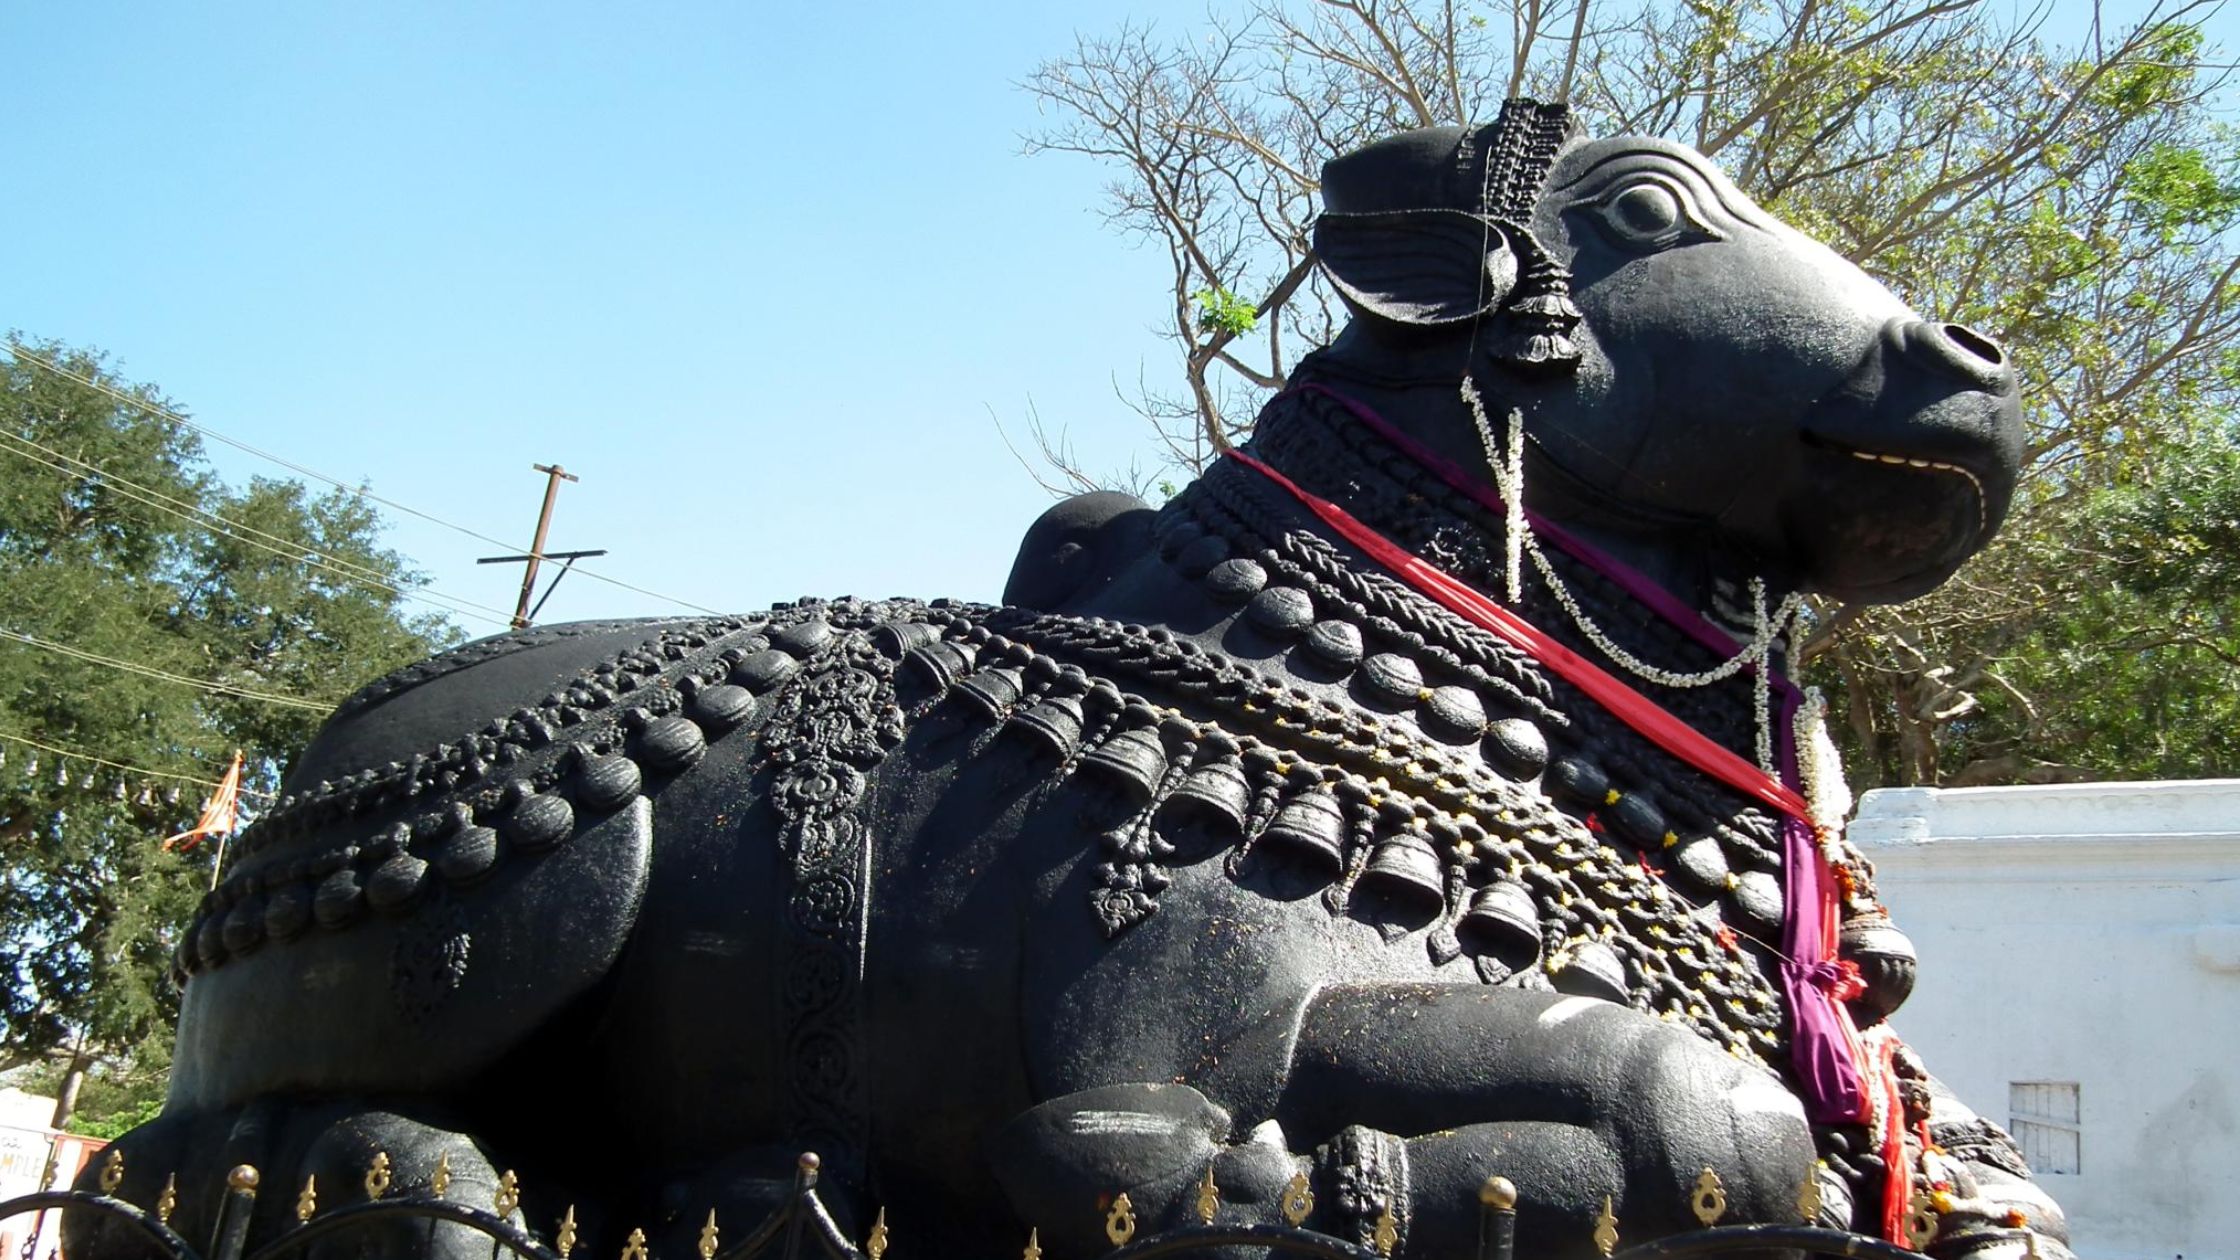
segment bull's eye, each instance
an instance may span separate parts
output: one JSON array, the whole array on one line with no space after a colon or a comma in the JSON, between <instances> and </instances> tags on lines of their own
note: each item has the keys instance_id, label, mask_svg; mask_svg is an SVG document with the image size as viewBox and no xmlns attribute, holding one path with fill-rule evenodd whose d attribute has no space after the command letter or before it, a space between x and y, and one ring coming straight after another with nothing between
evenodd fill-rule
<instances>
[{"instance_id":1,"label":"bull's eye","mask_svg":"<svg viewBox=\"0 0 2240 1260\"><path fill-rule=\"evenodd\" d=\"M1652 238L1670 230L1680 222L1680 210L1677 200L1670 191L1654 184L1644 183L1626 189L1610 202L1608 211L1613 221L1628 234Z\"/></svg>"},{"instance_id":2,"label":"bull's eye","mask_svg":"<svg viewBox=\"0 0 2240 1260\"><path fill-rule=\"evenodd\" d=\"M1649 253L1696 241L1724 239L1725 234L1710 225L1697 210L1692 195L1685 185L1661 172L1637 171L1597 194L1574 205L1587 209L1610 242L1635 253Z\"/></svg>"}]
</instances>

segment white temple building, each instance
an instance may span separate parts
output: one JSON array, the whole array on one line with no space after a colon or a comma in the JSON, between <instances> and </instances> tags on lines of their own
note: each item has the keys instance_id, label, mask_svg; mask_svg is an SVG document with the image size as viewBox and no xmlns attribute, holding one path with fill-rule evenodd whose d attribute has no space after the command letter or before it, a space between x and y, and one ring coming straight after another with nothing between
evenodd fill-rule
<instances>
[{"instance_id":1,"label":"white temple building","mask_svg":"<svg viewBox=\"0 0 2240 1260\"><path fill-rule=\"evenodd\" d=\"M2081 1260L2240 1260L2240 779L1971 789L1887 789L1865 793L1850 834L1877 868L1879 888L1897 924L1913 938L1922 961L1919 987L1892 1022L1937 1075L1971 1107L2013 1131L2045 1187L2066 1208Z\"/></svg>"},{"instance_id":2,"label":"white temple building","mask_svg":"<svg viewBox=\"0 0 2240 1260\"><path fill-rule=\"evenodd\" d=\"M65 1189L90 1158L107 1144L97 1139L61 1133L48 1126L55 1110L55 1099L7 1087L0 1089L0 1201L35 1193L50 1176L54 1185ZM55 1260L59 1255L59 1213L49 1212L0 1219L0 1258L7 1260Z\"/></svg>"}]
</instances>

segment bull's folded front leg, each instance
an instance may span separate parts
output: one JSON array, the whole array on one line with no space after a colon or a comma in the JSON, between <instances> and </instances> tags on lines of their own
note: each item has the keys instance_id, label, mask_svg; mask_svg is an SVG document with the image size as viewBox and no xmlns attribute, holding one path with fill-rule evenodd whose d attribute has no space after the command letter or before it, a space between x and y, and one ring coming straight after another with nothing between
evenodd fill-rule
<instances>
[{"instance_id":1,"label":"bull's folded front leg","mask_svg":"<svg viewBox=\"0 0 2240 1260\"><path fill-rule=\"evenodd\" d=\"M1221 1223L1276 1223L1298 1185L1313 1197L1309 1227L1371 1244L1388 1207L1402 1257L1452 1257L1473 1254L1480 1220L1479 1190L1489 1176L1504 1175L1518 1188L1518 1255L1593 1258L1595 1223L1608 1199L1623 1239L1635 1242L1696 1227L1691 1205L1702 1170L1717 1172L1727 1201L1725 1220L1793 1222L1815 1152L1800 1103L1771 1073L1729 1056L1683 1029L1596 999L1479 987L1376 983L1323 989L1306 1008L1276 1115L1252 1125L1186 1084L1109 1084L1047 1101L1014 1119L990 1143L998 1182L1054 1255L1095 1255L1111 1246L1103 1214L1122 1191L1140 1228L1155 1231L1195 1223L1209 1171L1217 1191L1211 1203Z\"/></svg>"},{"instance_id":2,"label":"bull's folded front leg","mask_svg":"<svg viewBox=\"0 0 2240 1260\"><path fill-rule=\"evenodd\" d=\"M1379 984L1326 988L1309 1006L1277 1118L1295 1148L1318 1150L1321 1180L1338 1191L1332 1210L1365 1216L1395 1202L1409 1255L1465 1255L1475 1242L1482 1182L1497 1173L1517 1185L1520 1254L1593 1255L1592 1230L1607 1197L1624 1237L1635 1241L1696 1227L1691 1205L1703 1169L1716 1171L1726 1199L1725 1221L1795 1222L1802 1183L1814 1166L1814 1149L1801 1104L1777 1078L1677 1026L1595 999L1483 987ZM1340 1232L1360 1233L1371 1221L1339 1221Z\"/></svg>"},{"instance_id":3,"label":"bull's folded front leg","mask_svg":"<svg viewBox=\"0 0 2240 1260\"><path fill-rule=\"evenodd\" d=\"M1465 1182L1490 1158L1503 1166L1554 1167L1581 1184L1615 1184L1623 1165L1594 1133L1574 1126L1528 1122L1485 1124L1406 1140L1355 1126L1296 1152L1277 1120L1238 1132L1229 1114L1188 1085L1142 1083L1103 1086L1050 1100L1016 1117L991 1143L994 1171L1025 1225L1033 1225L1046 1252L1059 1258L1101 1255L1129 1228L1161 1232L1212 1218L1219 1225L1275 1224L1303 1206L1309 1227L1373 1246L1385 1203L1394 1205L1398 1249L1403 1255L1455 1257L1470 1254L1468 1241L1454 1241L1475 1226L1444 1210L1409 1211L1409 1169L1440 1189ZM1567 1247L1547 1244L1562 1232L1549 1224L1559 1215L1543 1203L1527 1218L1537 1229L1523 1237L1531 1255L1584 1255L1592 1251L1584 1232ZM1476 1203L1473 1184L1462 1197Z\"/></svg>"}]
</instances>

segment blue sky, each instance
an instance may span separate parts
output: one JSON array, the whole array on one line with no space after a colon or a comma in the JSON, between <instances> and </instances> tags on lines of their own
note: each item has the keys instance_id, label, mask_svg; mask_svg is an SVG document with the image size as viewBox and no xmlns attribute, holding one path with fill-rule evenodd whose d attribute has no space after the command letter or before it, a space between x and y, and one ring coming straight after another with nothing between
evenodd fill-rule
<instances>
[{"instance_id":1,"label":"blue sky","mask_svg":"<svg viewBox=\"0 0 2240 1260\"><path fill-rule=\"evenodd\" d=\"M1094 209L1104 175L1083 159L1019 156L1036 104L1015 83L1074 39L1160 7L1085 9L1007 2L969 6L611 5L11 5L0 11L0 118L6 119L0 326L110 350L128 378L156 381L203 424L525 549L543 481L528 465L560 461L584 480L563 489L549 548L609 548L596 567L649 589L725 610L811 594L997 596L1020 532L1049 501L1007 452L996 422L1021 436L1030 403L1097 462L1123 464L1144 439L1110 385L1162 355L1151 333L1164 260L1105 231ZM497 548L395 513L390 539L449 594L510 609L518 570L474 565ZM673 611L675 604L571 576L544 620ZM229 480L280 470L213 446Z\"/></svg>"},{"instance_id":2,"label":"blue sky","mask_svg":"<svg viewBox=\"0 0 2240 1260\"><path fill-rule=\"evenodd\" d=\"M998 596L1019 534L1049 500L1007 451L997 423L1022 438L1030 403L1096 467L1120 466L1148 444L1111 385L1167 361L1153 335L1165 262L1105 230L1095 209L1106 174L1082 158L1019 155L1036 103L1015 85L1040 61L1131 18L1185 31L1204 11L1195 0L1058 5L1010 1L964 5L208 4L17 3L0 8L1 326L111 351L128 378L153 381L213 428L526 550L543 479L528 466L559 461L584 479L563 489L550 549L609 548L595 568L699 606L743 610L806 594ZM391 538L446 594L509 610L519 570L474 564L499 548L393 512ZM545 610L545 620L677 611L677 603L571 577ZM262 461L212 447L229 480L279 471ZM2054 23L2082 25L2083 6L2064 6Z\"/></svg>"}]
</instances>

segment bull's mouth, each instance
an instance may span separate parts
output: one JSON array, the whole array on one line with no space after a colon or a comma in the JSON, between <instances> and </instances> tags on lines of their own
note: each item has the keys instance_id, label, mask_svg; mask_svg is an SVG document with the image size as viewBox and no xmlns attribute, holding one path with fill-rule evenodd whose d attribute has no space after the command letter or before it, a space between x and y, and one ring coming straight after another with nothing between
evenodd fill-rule
<instances>
[{"instance_id":1,"label":"bull's mouth","mask_svg":"<svg viewBox=\"0 0 2240 1260\"><path fill-rule=\"evenodd\" d=\"M1852 603L1894 603L1917 597L1943 582L1995 530L2003 505L1997 496L1998 470L1977 463L1854 444L1807 431L1804 444L1814 456L1802 493L1784 508L1785 533L1814 590Z\"/></svg>"},{"instance_id":2,"label":"bull's mouth","mask_svg":"<svg viewBox=\"0 0 2240 1260\"><path fill-rule=\"evenodd\" d=\"M1988 498L1982 479L1973 471L1958 464L1916 456L1907 456L1849 448L1839 448L1854 459L1886 466L1955 475L1965 479L1972 489L1977 518L1977 533L1980 537L1989 533Z\"/></svg>"}]
</instances>

